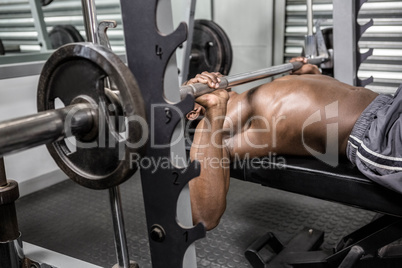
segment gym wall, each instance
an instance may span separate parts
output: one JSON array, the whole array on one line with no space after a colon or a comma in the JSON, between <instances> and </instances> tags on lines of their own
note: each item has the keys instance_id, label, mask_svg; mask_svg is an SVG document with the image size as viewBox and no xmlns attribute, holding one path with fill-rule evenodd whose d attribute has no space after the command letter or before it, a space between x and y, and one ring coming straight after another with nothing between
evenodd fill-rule
<instances>
[{"instance_id":1,"label":"gym wall","mask_svg":"<svg viewBox=\"0 0 402 268\"><path fill-rule=\"evenodd\" d=\"M273 38L275 26L274 23L274 0L253 0L249 1L233 0L214 0L212 7L214 17L213 20L217 22L225 31L228 35L231 41L233 50L233 62L231 70L231 74L240 73L264 68L273 65ZM241 92L254 86L260 84L265 81L259 81L254 83L249 83L245 86L236 87L235 90ZM204 1L198 1L199 4Z\"/></svg>"}]
</instances>

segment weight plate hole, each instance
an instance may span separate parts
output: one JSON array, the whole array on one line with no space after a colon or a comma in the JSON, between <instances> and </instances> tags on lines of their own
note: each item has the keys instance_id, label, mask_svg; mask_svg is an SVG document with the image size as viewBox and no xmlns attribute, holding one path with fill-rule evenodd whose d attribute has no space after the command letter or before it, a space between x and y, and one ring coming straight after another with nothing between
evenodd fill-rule
<instances>
[{"instance_id":1,"label":"weight plate hole","mask_svg":"<svg viewBox=\"0 0 402 268\"><path fill-rule=\"evenodd\" d=\"M64 108L65 106L65 105L61 99L59 98L55 98L54 103L55 109Z\"/></svg>"},{"instance_id":2,"label":"weight plate hole","mask_svg":"<svg viewBox=\"0 0 402 268\"><path fill-rule=\"evenodd\" d=\"M67 151L67 155L70 155L76 152L77 150L77 141L75 137L73 136L69 137L64 139L64 140L66 147Z\"/></svg>"}]
</instances>

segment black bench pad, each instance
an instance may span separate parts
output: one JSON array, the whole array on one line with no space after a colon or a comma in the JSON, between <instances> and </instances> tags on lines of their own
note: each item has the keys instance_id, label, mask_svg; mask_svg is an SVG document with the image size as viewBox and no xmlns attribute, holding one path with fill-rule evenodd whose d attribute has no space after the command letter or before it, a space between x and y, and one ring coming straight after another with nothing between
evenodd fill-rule
<instances>
[{"instance_id":1,"label":"black bench pad","mask_svg":"<svg viewBox=\"0 0 402 268\"><path fill-rule=\"evenodd\" d=\"M237 163L231 167L231 177L264 185L269 187L313 197L325 200L332 201L377 212L402 217L402 195L379 185L371 181L359 172L350 162L344 161L334 168L312 157L305 157L285 156L286 164L276 163L269 162L263 158L258 161L252 160L241 165Z\"/></svg>"}]
</instances>

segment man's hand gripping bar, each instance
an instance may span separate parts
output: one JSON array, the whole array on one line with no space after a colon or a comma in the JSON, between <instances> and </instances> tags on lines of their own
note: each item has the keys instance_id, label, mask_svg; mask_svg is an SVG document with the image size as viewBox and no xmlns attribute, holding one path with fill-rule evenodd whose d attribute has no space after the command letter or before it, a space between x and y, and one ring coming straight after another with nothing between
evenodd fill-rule
<instances>
[{"instance_id":1,"label":"man's hand gripping bar","mask_svg":"<svg viewBox=\"0 0 402 268\"><path fill-rule=\"evenodd\" d=\"M234 75L220 77L221 81L218 89L225 89L229 88L250 82L270 77L291 71L296 71L302 67L304 63L298 61L289 63L270 67L254 71L242 73ZM195 84L180 86L180 95L181 99L185 98L187 94L193 95L195 99L196 98L204 94L207 94L217 89L215 88L210 88L207 84L199 83ZM308 63L317 65L323 63L328 59L322 58L308 58Z\"/></svg>"}]
</instances>

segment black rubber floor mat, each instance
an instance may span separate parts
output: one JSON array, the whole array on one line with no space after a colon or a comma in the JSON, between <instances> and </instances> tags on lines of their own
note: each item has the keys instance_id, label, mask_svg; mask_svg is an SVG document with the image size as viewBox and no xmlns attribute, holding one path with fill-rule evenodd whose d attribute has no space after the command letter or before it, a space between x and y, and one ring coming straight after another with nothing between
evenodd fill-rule
<instances>
[{"instance_id":1,"label":"black rubber floor mat","mask_svg":"<svg viewBox=\"0 0 402 268\"><path fill-rule=\"evenodd\" d=\"M286 242L305 226L325 231L323 249L331 249L344 236L370 221L375 214L371 212L277 190L251 183L232 179L228 197L227 209L218 227L207 233L206 238L196 242L197 266L218 268L231 267L251 267L244 256L245 249L256 239L269 231L274 232L282 242ZM100 191L87 189L68 180L20 199L16 202L20 228L24 241L79 259L104 267L112 267L116 262L111 215L107 190ZM130 258L138 263L141 268L151 267L140 179L137 174L120 187L121 191Z\"/></svg>"}]
</instances>

